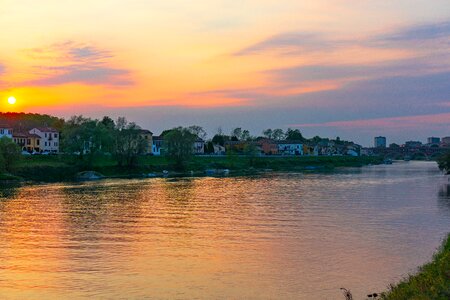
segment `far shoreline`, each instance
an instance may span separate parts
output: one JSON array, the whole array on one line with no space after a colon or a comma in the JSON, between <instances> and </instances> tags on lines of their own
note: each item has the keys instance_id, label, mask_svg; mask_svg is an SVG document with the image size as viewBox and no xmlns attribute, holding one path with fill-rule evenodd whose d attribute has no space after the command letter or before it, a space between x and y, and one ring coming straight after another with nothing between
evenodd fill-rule
<instances>
[{"instance_id":1,"label":"far shoreline","mask_svg":"<svg viewBox=\"0 0 450 300\"><path fill-rule=\"evenodd\" d=\"M183 170L178 169L164 157L150 156L142 157L136 167L130 168L117 166L110 157L102 156L95 160L92 166L86 166L80 165L75 158L62 155L55 156L40 156L24 158L12 174L2 175L0 179L0 183L15 182L43 183L52 182L71 182L90 181L92 178L77 179L77 174L91 172L96 175L91 180L106 179L176 178L185 177L214 177L256 175L270 172L291 173L307 173L328 172L343 168L383 164L383 159L379 157L322 156L278 157L261 157L227 156L207 157L197 156L187 163Z\"/></svg>"}]
</instances>

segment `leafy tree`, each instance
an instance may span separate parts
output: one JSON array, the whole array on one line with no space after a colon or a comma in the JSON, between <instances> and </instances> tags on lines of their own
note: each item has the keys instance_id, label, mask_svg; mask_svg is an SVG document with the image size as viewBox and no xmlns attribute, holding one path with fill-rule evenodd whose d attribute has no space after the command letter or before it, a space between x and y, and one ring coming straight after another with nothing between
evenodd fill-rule
<instances>
[{"instance_id":1,"label":"leafy tree","mask_svg":"<svg viewBox=\"0 0 450 300\"><path fill-rule=\"evenodd\" d=\"M282 129L274 129L272 133L272 138L275 140L281 140L285 138L285 135Z\"/></svg>"},{"instance_id":2,"label":"leafy tree","mask_svg":"<svg viewBox=\"0 0 450 300\"><path fill-rule=\"evenodd\" d=\"M242 128L238 127L240 128L236 128L232 130L231 135L232 139L234 136L237 140L241 140L242 134Z\"/></svg>"},{"instance_id":3,"label":"leafy tree","mask_svg":"<svg viewBox=\"0 0 450 300\"><path fill-rule=\"evenodd\" d=\"M321 140L322 142L322 138L319 136L315 136L311 139L309 140L315 144L318 144Z\"/></svg>"},{"instance_id":4,"label":"leafy tree","mask_svg":"<svg viewBox=\"0 0 450 300\"><path fill-rule=\"evenodd\" d=\"M229 137L227 136L216 134L212 139L213 144L218 144L222 146L224 146L225 142L225 141L229 140Z\"/></svg>"},{"instance_id":5,"label":"leafy tree","mask_svg":"<svg viewBox=\"0 0 450 300\"><path fill-rule=\"evenodd\" d=\"M136 164L139 156L145 153L146 147L146 140L142 136L140 130L142 129L133 122L128 123L124 117L117 119L116 125L114 147L113 145L114 152L113 152L119 166L123 166L132 167Z\"/></svg>"},{"instance_id":6,"label":"leafy tree","mask_svg":"<svg viewBox=\"0 0 450 300\"><path fill-rule=\"evenodd\" d=\"M165 152L169 159L173 161L175 165L178 169L184 169L187 163L193 156L193 145L197 138L197 136L190 131L189 128L178 127L174 128L164 135L164 144Z\"/></svg>"},{"instance_id":7,"label":"leafy tree","mask_svg":"<svg viewBox=\"0 0 450 300\"><path fill-rule=\"evenodd\" d=\"M75 153L79 154L80 159L86 166L91 167L94 161L94 157L99 154L112 151L114 129L109 126L102 121L95 120L81 116L74 116L66 122L61 135L62 139L61 143L63 151L70 153Z\"/></svg>"},{"instance_id":8,"label":"leafy tree","mask_svg":"<svg viewBox=\"0 0 450 300\"><path fill-rule=\"evenodd\" d=\"M214 152L214 146L213 142L209 141L206 145L205 153L209 154L213 154Z\"/></svg>"},{"instance_id":9,"label":"leafy tree","mask_svg":"<svg viewBox=\"0 0 450 300\"><path fill-rule=\"evenodd\" d=\"M269 139L272 139L273 137L273 133L272 129L269 128L269 129L264 130L263 132L263 136Z\"/></svg>"},{"instance_id":10,"label":"leafy tree","mask_svg":"<svg viewBox=\"0 0 450 300\"><path fill-rule=\"evenodd\" d=\"M293 140L303 141L305 140L301 133L298 129L294 129L288 128L287 132L286 133L286 140L294 141Z\"/></svg>"},{"instance_id":11,"label":"leafy tree","mask_svg":"<svg viewBox=\"0 0 450 300\"><path fill-rule=\"evenodd\" d=\"M1 138L0 139L0 171L4 171L11 172L14 166L21 158L21 154L20 147L13 142L13 140L5 136Z\"/></svg>"},{"instance_id":12,"label":"leafy tree","mask_svg":"<svg viewBox=\"0 0 450 300\"><path fill-rule=\"evenodd\" d=\"M401 147L399 145L395 143L391 143L389 146L389 148L397 149Z\"/></svg>"},{"instance_id":13,"label":"leafy tree","mask_svg":"<svg viewBox=\"0 0 450 300\"><path fill-rule=\"evenodd\" d=\"M248 141L251 140L251 136L249 131L247 130L243 130L241 134L241 138L239 139L244 140Z\"/></svg>"},{"instance_id":14,"label":"leafy tree","mask_svg":"<svg viewBox=\"0 0 450 300\"><path fill-rule=\"evenodd\" d=\"M256 157L258 157L260 153L256 144L254 143L249 143L245 145L244 150L244 155L246 155L249 160L249 164L250 166L254 166L255 165Z\"/></svg>"},{"instance_id":15,"label":"leafy tree","mask_svg":"<svg viewBox=\"0 0 450 300\"><path fill-rule=\"evenodd\" d=\"M439 158L438 161L439 168L443 171L444 171L448 174L450 174L450 152L447 153Z\"/></svg>"},{"instance_id":16,"label":"leafy tree","mask_svg":"<svg viewBox=\"0 0 450 300\"><path fill-rule=\"evenodd\" d=\"M188 129L191 133L195 135L199 138L204 140L206 138L207 134L203 127L195 125L191 125L193 126L188 127Z\"/></svg>"},{"instance_id":17,"label":"leafy tree","mask_svg":"<svg viewBox=\"0 0 450 300\"><path fill-rule=\"evenodd\" d=\"M110 130L114 130L116 125L115 124L114 120L107 116L104 116L102 120L101 121L102 125L106 128Z\"/></svg>"}]
</instances>

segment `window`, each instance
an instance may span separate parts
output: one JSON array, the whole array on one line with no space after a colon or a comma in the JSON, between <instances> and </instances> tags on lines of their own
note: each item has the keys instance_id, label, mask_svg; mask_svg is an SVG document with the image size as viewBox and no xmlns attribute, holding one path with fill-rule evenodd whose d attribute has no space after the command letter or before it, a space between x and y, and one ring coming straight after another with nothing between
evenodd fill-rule
<instances>
[{"instance_id":1,"label":"window","mask_svg":"<svg viewBox=\"0 0 450 300\"><path fill-rule=\"evenodd\" d=\"M56 142L54 142L54 146L57 147L58 145L58 143Z\"/></svg>"},{"instance_id":2,"label":"window","mask_svg":"<svg viewBox=\"0 0 450 300\"><path fill-rule=\"evenodd\" d=\"M47 133L45 133L45 138L47 138Z\"/></svg>"},{"instance_id":3,"label":"window","mask_svg":"<svg viewBox=\"0 0 450 300\"><path fill-rule=\"evenodd\" d=\"M54 133L54 138L57 138L58 136L58 134L56 133Z\"/></svg>"},{"instance_id":4,"label":"window","mask_svg":"<svg viewBox=\"0 0 450 300\"><path fill-rule=\"evenodd\" d=\"M39 146L40 144L40 140L38 138L36 141L36 145Z\"/></svg>"},{"instance_id":5,"label":"window","mask_svg":"<svg viewBox=\"0 0 450 300\"><path fill-rule=\"evenodd\" d=\"M47 146L47 142L45 142L45 146Z\"/></svg>"},{"instance_id":6,"label":"window","mask_svg":"<svg viewBox=\"0 0 450 300\"><path fill-rule=\"evenodd\" d=\"M4 129L0 129L0 134L4 134Z\"/></svg>"},{"instance_id":7,"label":"window","mask_svg":"<svg viewBox=\"0 0 450 300\"><path fill-rule=\"evenodd\" d=\"M27 139L27 145L31 145L31 139Z\"/></svg>"}]
</instances>

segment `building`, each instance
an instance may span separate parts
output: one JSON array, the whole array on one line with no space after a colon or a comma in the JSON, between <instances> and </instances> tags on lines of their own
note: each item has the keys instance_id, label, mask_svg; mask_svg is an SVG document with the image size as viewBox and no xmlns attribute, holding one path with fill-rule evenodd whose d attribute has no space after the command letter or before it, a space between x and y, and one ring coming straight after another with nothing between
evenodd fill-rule
<instances>
[{"instance_id":1,"label":"building","mask_svg":"<svg viewBox=\"0 0 450 300\"><path fill-rule=\"evenodd\" d=\"M38 127L30 130L29 133L38 135L41 138L40 143L40 148L42 152L55 153L59 153L59 133L56 129L49 127Z\"/></svg>"},{"instance_id":2,"label":"building","mask_svg":"<svg viewBox=\"0 0 450 300\"><path fill-rule=\"evenodd\" d=\"M205 141L203 139L199 138L196 138L198 139L194 142L193 149L195 155L201 155L205 153L204 151L205 145Z\"/></svg>"},{"instance_id":3,"label":"building","mask_svg":"<svg viewBox=\"0 0 450 300\"><path fill-rule=\"evenodd\" d=\"M214 154L217 155L224 155L226 154L226 150L225 147L218 144L214 144L213 146L214 150Z\"/></svg>"},{"instance_id":4,"label":"building","mask_svg":"<svg viewBox=\"0 0 450 300\"><path fill-rule=\"evenodd\" d=\"M268 155L277 155L278 153L278 145L275 140L269 139L262 139L258 141L258 143L260 146L263 154Z\"/></svg>"},{"instance_id":5,"label":"building","mask_svg":"<svg viewBox=\"0 0 450 300\"><path fill-rule=\"evenodd\" d=\"M430 144L440 144L441 140L440 138L436 137L430 137L427 139L427 143Z\"/></svg>"},{"instance_id":6,"label":"building","mask_svg":"<svg viewBox=\"0 0 450 300\"><path fill-rule=\"evenodd\" d=\"M278 148L278 154L283 155L303 155L303 142L297 141L279 141L277 142Z\"/></svg>"},{"instance_id":7,"label":"building","mask_svg":"<svg viewBox=\"0 0 450 300\"><path fill-rule=\"evenodd\" d=\"M149 154L148 155L153 153L153 134L151 131L143 129L141 129L140 132L141 137L145 140L145 154Z\"/></svg>"},{"instance_id":8,"label":"building","mask_svg":"<svg viewBox=\"0 0 450 300\"><path fill-rule=\"evenodd\" d=\"M5 136L12 139L13 137L13 131L12 127L11 127L7 125L0 125L0 138L5 137Z\"/></svg>"},{"instance_id":9,"label":"building","mask_svg":"<svg viewBox=\"0 0 450 300\"><path fill-rule=\"evenodd\" d=\"M153 136L152 139L152 154L157 156L161 155L163 144L163 137L161 136Z\"/></svg>"},{"instance_id":10,"label":"building","mask_svg":"<svg viewBox=\"0 0 450 300\"><path fill-rule=\"evenodd\" d=\"M450 147L450 137L443 137L441 141L443 146L446 147Z\"/></svg>"},{"instance_id":11,"label":"building","mask_svg":"<svg viewBox=\"0 0 450 300\"><path fill-rule=\"evenodd\" d=\"M41 152L41 138L40 136L36 134L32 134L28 132L18 132L13 134L13 139L15 143L19 146L20 146L22 151L26 151L30 153L36 152L39 153Z\"/></svg>"},{"instance_id":12,"label":"building","mask_svg":"<svg viewBox=\"0 0 450 300\"><path fill-rule=\"evenodd\" d=\"M386 148L387 142L387 141L386 137L378 136L380 137L375 137L374 140L374 147L377 148Z\"/></svg>"},{"instance_id":13,"label":"building","mask_svg":"<svg viewBox=\"0 0 450 300\"><path fill-rule=\"evenodd\" d=\"M420 148L422 146L422 142L418 141L408 141L405 143L405 147L408 148Z\"/></svg>"}]
</instances>

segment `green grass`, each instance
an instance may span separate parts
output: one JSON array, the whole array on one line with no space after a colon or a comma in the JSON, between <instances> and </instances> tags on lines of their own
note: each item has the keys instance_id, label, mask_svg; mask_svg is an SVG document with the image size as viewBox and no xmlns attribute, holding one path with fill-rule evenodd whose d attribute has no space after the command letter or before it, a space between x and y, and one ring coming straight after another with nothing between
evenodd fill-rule
<instances>
[{"instance_id":1,"label":"green grass","mask_svg":"<svg viewBox=\"0 0 450 300\"><path fill-rule=\"evenodd\" d=\"M406 299L415 300L446 300L450 299L450 234L449 234L440 249L434 256L431 262L421 267L417 274L413 275L396 285L391 287L389 291L382 295L382 299L391 300L402 300Z\"/></svg>"}]
</instances>

